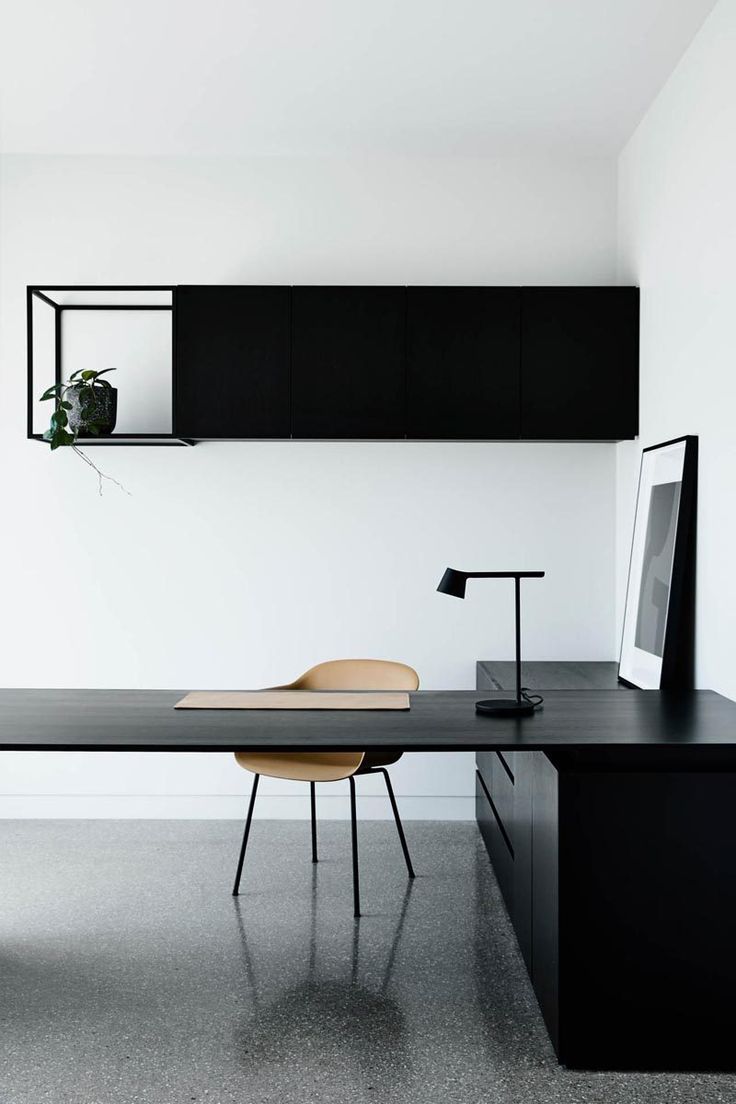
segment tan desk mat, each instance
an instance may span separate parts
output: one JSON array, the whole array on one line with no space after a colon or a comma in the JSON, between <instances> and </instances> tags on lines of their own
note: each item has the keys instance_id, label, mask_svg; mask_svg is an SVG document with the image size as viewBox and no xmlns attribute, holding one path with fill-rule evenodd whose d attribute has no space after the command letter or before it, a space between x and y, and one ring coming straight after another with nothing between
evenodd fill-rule
<instances>
[{"instance_id":1,"label":"tan desk mat","mask_svg":"<svg viewBox=\"0 0 736 1104\"><path fill-rule=\"evenodd\" d=\"M230 709L265 710L410 710L410 700L407 692L330 692L289 690L285 691L192 691L174 705L178 709Z\"/></svg>"}]
</instances>

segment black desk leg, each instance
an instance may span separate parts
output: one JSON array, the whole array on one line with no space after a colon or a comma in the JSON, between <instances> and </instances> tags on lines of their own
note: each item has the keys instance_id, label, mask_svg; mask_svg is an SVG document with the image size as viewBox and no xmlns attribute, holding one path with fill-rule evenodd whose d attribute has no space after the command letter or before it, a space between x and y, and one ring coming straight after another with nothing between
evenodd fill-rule
<instances>
[{"instance_id":1,"label":"black desk leg","mask_svg":"<svg viewBox=\"0 0 736 1104\"><path fill-rule=\"evenodd\" d=\"M407 868L408 874L412 880L415 876L398 809L388 771L384 768L376 768L383 774L399 837Z\"/></svg>"},{"instance_id":2,"label":"black desk leg","mask_svg":"<svg viewBox=\"0 0 736 1104\"><path fill-rule=\"evenodd\" d=\"M234 885L232 893L233 897L238 895L242 870L252 819L259 779L259 775L255 773L247 815Z\"/></svg>"}]
</instances>

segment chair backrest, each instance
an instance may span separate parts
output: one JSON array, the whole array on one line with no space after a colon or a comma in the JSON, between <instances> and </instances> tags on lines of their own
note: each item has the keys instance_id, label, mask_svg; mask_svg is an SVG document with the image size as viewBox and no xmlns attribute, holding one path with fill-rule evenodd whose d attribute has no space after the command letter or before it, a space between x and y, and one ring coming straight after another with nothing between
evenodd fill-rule
<instances>
[{"instance_id":1,"label":"chair backrest","mask_svg":"<svg viewBox=\"0 0 736 1104\"><path fill-rule=\"evenodd\" d=\"M409 666L398 662L370 659L344 659L324 662L312 667L288 686L289 689L313 690L395 690L415 691L419 686L419 678L416 671Z\"/></svg>"}]
</instances>

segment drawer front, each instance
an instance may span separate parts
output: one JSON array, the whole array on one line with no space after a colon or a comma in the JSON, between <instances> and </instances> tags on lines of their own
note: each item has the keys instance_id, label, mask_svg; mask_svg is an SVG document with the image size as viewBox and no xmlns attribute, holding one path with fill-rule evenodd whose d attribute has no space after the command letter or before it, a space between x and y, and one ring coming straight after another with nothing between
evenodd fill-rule
<instances>
[{"instance_id":1,"label":"drawer front","mask_svg":"<svg viewBox=\"0 0 736 1104\"><path fill-rule=\"evenodd\" d=\"M506 767L509 774L514 781L518 768L519 755L524 753L509 751L498 751L494 753Z\"/></svg>"},{"instance_id":2,"label":"drawer front","mask_svg":"<svg viewBox=\"0 0 736 1104\"><path fill-rule=\"evenodd\" d=\"M498 751L477 753L476 760L477 768L482 777L483 782L490 795L497 814L502 824L503 831L509 839L512 850L515 846L514 839L515 818L514 813L514 781L507 754L502 756Z\"/></svg>"},{"instance_id":3,"label":"drawer front","mask_svg":"<svg viewBox=\"0 0 736 1104\"><path fill-rule=\"evenodd\" d=\"M512 852L502 832L480 775L479 772L476 776L476 818L509 914L513 917L514 899L514 861Z\"/></svg>"},{"instance_id":4,"label":"drawer front","mask_svg":"<svg viewBox=\"0 0 736 1104\"><path fill-rule=\"evenodd\" d=\"M514 781L509 768L501 753L493 752L490 791L497 811L513 847L515 847L515 829L514 800L515 790Z\"/></svg>"}]
</instances>

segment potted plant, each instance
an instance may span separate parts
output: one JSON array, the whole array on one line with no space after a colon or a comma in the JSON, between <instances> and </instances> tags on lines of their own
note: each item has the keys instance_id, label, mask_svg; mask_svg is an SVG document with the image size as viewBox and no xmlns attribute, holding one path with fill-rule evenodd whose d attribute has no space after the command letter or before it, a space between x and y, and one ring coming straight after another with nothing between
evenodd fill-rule
<instances>
[{"instance_id":1,"label":"potted plant","mask_svg":"<svg viewBox=\"0 0 736 1104\"><path fill-rule=\"evenodd\" d=\"M111 434L116 424L117 404L117 390L100 377L116 369L110 368L101 371L79 370L73 373L66 382L55 384L48 388L41 397L41 401L56 399L56 406L51 416L49 429L43 434L43 439L49 442L52 451L62 446L68 446L95 471L98 477L98 489L101 496L104 478L114 483L128 495L126 488L115 479L101 471L78 447L77 440L80 435L90 434L95 436Z\"/></svg>"},{"instance_id":2,"label":"potted plant","mask_svg":"<svg viewBox=\"0 0 736 1104\"><path fill-rule=\"evenodd\" d=\"M41 397L41 401L56 399L56 408L51 416L50 427L43 435L43 439L49 442L52 451L61 446L75 446L79 435L84 434L100 435L112 433L115 427L117 410L117 389L100 377L116 369L110 368L101 371L81 370L74 372L66 382L55 384L48 388Z\"/></svg>"}]
</instances>

